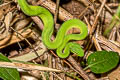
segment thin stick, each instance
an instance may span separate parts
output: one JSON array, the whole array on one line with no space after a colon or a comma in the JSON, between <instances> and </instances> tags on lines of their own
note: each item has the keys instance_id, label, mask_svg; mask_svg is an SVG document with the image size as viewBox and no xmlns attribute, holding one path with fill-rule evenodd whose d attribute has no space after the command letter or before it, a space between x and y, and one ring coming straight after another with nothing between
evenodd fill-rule
<instances>
[{"instance_id":1,"label":"thin stick","mask_svg":"<svg viewBox=\"0 0 120 80\"><path fill-rule=\"evenodd\" d=\"M56 8L54 18L54 22L56 26L56 24L59 11L59 6L60 0L57 0L56 4Z\"/></svg>"},{"instance_id":2,"label":"thin stick","mask_svg":"<svg viewBox=\"0 0 120 80\"><path fill-rule=\"evenodd\" d=\"M50 1L46 0L39 0L37 3L37 5L40 5L50 10L51 12L51 13L55 14L56 6L57 5L53 2L49 0ZM73 19L73 15L72 15L64 9L60 7L59 8L59 15L58 16L60 20L65 21L71 19Z\"/></svg>"},{"instance_id":3,"label":"thin stick","mask_svg":"<svg viewBox=\"0 0 120 80\"><path fill-rule=\"evenodd\" d=\"M39 56L38 54L30 42L25 38L18 32L14 29L11 27L9 27L19 35L24 38L24 39L29 45L33 50L35 52L36 56L40 57Z\"/></svg>"},{"instance_id":4,"label":"thin stick","mask_svg":"<svg viewBox=\"0 0 120 80\"><path fill-rule=\"evenodd\" d=\"M85 14L87 10L88 10L90 6L87 6L81 13L78 17L79 18L84 14Z\"/></svg>"},{"instance_id":5,"label":"thin stick","mask_svg":"<svg viewBox=\"0 0 120 80\"><path fill-rule=\"evenodd\" d=\"M105 4L105 8L111 13L113 14L113 11L111 10L107 4ZM99 0L102 5L103 1L101 0Z\"/></svg>"},{"instance_id":6,"label":"thin stick","mask_svg":"<svg viewBox=\"0 0 120 80\"><path fill-rule=\"evenodd\" d=\"M92 28L90 32L90 34L92 34L96 28L96 27L98 20L100 14L106 2L106 0L104 0L99 10L97 15L96 16L96 17L92 26Z\"/></svg>"},{"instance_id":7,"label":"thin stick","mask_svg":"<svg viewBox=\"0 0 120 80\"><path fill-rule=\"evenodd\" d=\"M15 62L10 63L12 62L0 62L0 67L2 67L7 68L5 67L10 68L14 68L28 70L35 70L46 71L59 72L63 72L60 70L54 69L42 66L33 64L28 64Z\"/></svg>"},{"instance_id":8,"label":"thin stick","mask_svg":"<svg viewBox=\"0 0 120 80\"><path fill-rule=\"evenodd\" d=\"M76 61L71 57L73 56L69 56L67 60L73 65L74 65L74 67L77 71L78 69L79 74L85 79L83 80L91 80L88 75L87 75L85 71L83 71L82 67L78 65Z\"/></svg>"}]
</instances>

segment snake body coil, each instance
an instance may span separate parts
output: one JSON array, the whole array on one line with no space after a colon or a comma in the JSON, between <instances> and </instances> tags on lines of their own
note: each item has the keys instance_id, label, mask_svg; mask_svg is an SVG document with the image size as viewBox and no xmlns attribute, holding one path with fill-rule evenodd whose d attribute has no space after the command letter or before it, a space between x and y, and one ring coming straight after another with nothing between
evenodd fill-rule
<instances>
[{"instance_id":1,"label":"snake body coil","mask_svg":"<svg viewBox=\"0 0 120 80\"><path fill-rule=\"evenodd\" d=\"M87 35L88 31L86 25L81 21L77 19L72 19L67 21L62 24L58 32L57 33L56 37L54 41L51 41L51 36L53 32L54 29L53 25L54 26L53 18L51 13L46 9L42 7L38 6L34 6L30 5L25 1L27 0L18 0L18 3L24 13L29 16L39 16L43 22L44 24L44 28L42 32L42 39L43 43L48 47L46 48L53 49L57 49L56 52L57 50L57 55L61 58L65 58L69 56L70 52L70 51L77 54L78 56L82 56L84 55L84 51L83 50L79 45L80 44L69 42L71 40L80 40L84 39ZM67 34L68 30L72 28L76 28L80 29L80 34ZM64 48L64 52L63 50Z\"/></svg>"}]
</instances>

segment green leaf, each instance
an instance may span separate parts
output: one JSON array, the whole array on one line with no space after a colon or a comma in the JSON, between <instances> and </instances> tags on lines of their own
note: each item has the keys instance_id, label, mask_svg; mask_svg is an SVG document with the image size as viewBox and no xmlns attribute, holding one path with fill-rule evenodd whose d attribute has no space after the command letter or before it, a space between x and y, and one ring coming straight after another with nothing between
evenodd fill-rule
<instances>
[{"instance_id":1,"label":"green leaf","mask_svg":"<svg viewBox=\"0 0 120 80\"><path fill-rule=\"evenodd\" d=\"M97 73L104 73L109 71L116 67L119 61L119 56L117 52L115 52L109 51L111 52L103 51L99 51L92 53L88 58L87 60L88 66L91 70L92 72Z\"/></svg>"},{"instance_id":2,"label":"green leaf","mask_svg":"<svg viewBox=\"0 0 120 80\"><path fill-rule=\"evenodd\" d=\"M0 67L0 78L4 79L5 80L20 80L19 71L18 73L17 69L9 68L4 68ZM12 62L7 58L7 57L0 53L0 61Z\"/></svg>"}]
</instances>

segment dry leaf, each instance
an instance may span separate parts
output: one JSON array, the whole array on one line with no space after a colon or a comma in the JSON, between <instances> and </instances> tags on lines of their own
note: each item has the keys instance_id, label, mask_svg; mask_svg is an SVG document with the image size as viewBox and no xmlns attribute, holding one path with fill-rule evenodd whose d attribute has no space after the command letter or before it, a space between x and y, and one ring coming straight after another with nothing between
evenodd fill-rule
<instances>
[{"instance_id":1,"label":"dry leaf","mask_svg":"<svg viewBox=\"0 0 120 80\"><path fill-rule=\"evenodd\" d=\"M0 6L0 19L5 15L6 11L10 11L8 10L6 10L10 8L10 3L5 3L1 5Z\"/></svg>"}]
</instances>

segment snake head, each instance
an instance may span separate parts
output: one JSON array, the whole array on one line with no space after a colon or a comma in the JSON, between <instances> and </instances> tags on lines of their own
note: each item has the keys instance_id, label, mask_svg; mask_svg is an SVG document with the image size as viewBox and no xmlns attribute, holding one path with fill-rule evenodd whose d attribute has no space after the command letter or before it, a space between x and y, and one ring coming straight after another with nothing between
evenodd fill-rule
<instances>
[{"instance_id":1,"label":"snake head","mask_svg":"<svg viewBox=\"0 0 120 80\"><path fill-rule=\"evenodd\" d=\"M70 48L71 52L77 54L77 56L83 57L84 56L84 52L80 45L76 43L71 43L72 45Z\"/></svg>"}]
</instances>

